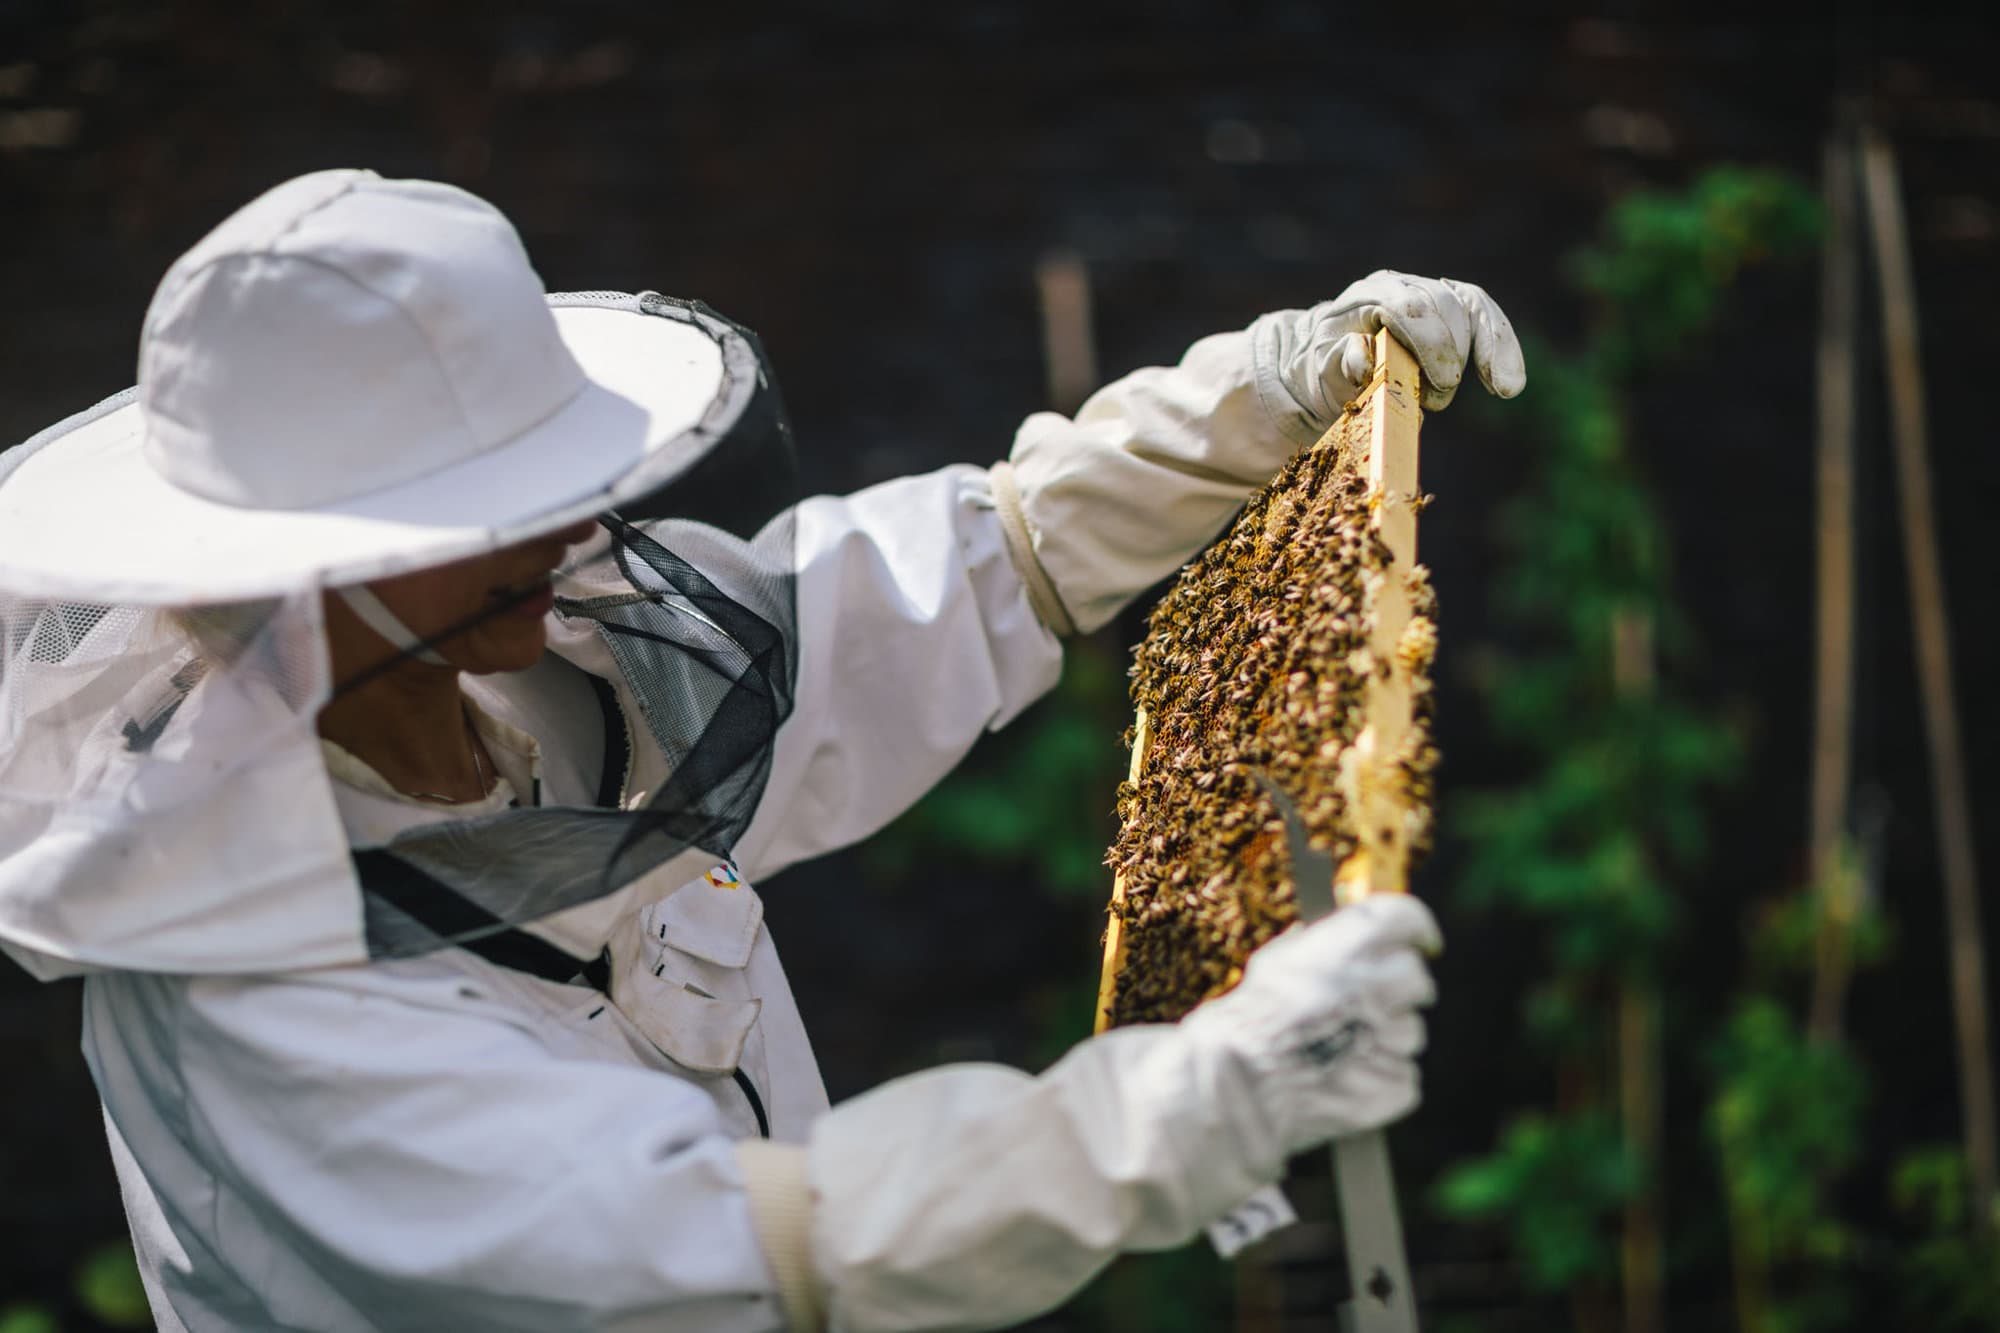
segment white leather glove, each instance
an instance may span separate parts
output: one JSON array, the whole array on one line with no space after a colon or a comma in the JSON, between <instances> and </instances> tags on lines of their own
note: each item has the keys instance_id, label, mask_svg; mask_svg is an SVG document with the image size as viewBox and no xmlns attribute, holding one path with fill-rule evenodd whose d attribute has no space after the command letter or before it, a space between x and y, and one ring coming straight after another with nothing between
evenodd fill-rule
<instances>
[{"instance_id":1,"label":"white leather glove","mask_svg":"<svg viewBox=\"0 0 2000 1333\"><path fill-rule=\"evenodd\" d=\"M900 1079L834 1108L815 1125L805 1150L759 1143L738 1148L773 1272L809 1275L783 1290L794 1327L845 1330L968 1330L1007 1327L1061 1303L1121 1251L1175 1247L1282 1173L1288 1155L1336 1136L1381 1126L1415 1106L1423 1024L1416 1012L1434 993L1418 951L1437 947L1437 928L1421 903L1401 896L1366 900L1277 939L1253 958L1237 990L1200 1008L1182 1024L1125 1028L1085 1041L1039 1078L993 1066L956 1065Z\"/></svg>"},{"instance_id":2,"label":"white leather glove","mask_svg":"<svg viewBox=\"0 0 2000 1333\"><path fill-rule=\"evenodd\" d=\"M1279 1160L1329 1139L1381 1126L1404 1115L1419 1103L1417 1057L1425 1043L1425 1026L1417 1010L1434 1002L1436 990L1421 956L1439 951L1442 941L1434 919L1422 902L1402 893L1366 898L1311 926L1291 929L1253 955L1237 988L1195 1010L1180 1026L1188 1038L1204 1046L1218 1066L1240 1062L1243 1082L1269 1121L1272 1151Z\"/></svg>"},{"instance_id":3,"label":"white leather glove","mask_svg":"<svg viewBox=\"0 0 2000 1333\"><path fill-rule=\"evenodd\" d=\"M1385 326L1413 353L1423 374L1423 407L1435 411L1451 403L1469 361L1488 390L1502 398L1516 397L1526 385L1522 351L1506 315L1481 286L1450 279L1428 279L1380 269L1346 288L1338 297L1305 310L1266 315L1253 326L1259 337L1277 341L1269 355L1285 388L1324 433L1361 389L1373 368L1373 335Z\"/></svg>"},{"instance_id":4,"label":"white leather glove","mask_svg":"<svg viewBox=\"0 0 2000 1333\"><path fill-rule=\"evenodd\" d=\"M1493 393L1511 398L1526 384L1521 349L1502 310L1479 286L1380 271L1353 284L1334 301L1262 315L1244 330L1202 338L1175 367L1141 369L1097 391L1072 418L1039 412L1021 424L1009 461L993 468L993 492L1023 584L1042 621L1058 634L1089 631L1107 622L1135 595L1169 575L1216 536L1235 511L1300 448L1317 441L1361 388L1372 367L1371 333L1385 326L1411 348L1424 374L1424 406L1437 409L1452 400L1469 364Z\"/></svg>"}]
</instances>

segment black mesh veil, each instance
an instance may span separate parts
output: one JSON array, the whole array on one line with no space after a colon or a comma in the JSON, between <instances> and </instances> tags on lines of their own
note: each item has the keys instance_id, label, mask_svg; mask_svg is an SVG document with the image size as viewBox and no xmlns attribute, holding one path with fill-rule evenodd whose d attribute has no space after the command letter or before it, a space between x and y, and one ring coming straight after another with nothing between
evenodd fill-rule
<instances>
[{"instance_id":1,"label":"black mesh veil","mask_svg":"<svg viewBox=\"0 0 2000 1333\"><path fill-rule=\"evenodd\" d=\"M756 336L704 306L656 296L592 293L551 297L556 303L634 302L650 315L694 320L753 354L755 383L712 448L686 474L600 521L606 542L590 546L591 559L558 581L557 618L588 629L606 649L616 675L595 675L556 654L531 682L489 681L501 694L561 688L550 676L577 676L598 706L603 761L592 804L544 806L425 826L356 856L371 955L400 957L475 938L605 896L691 850L726 860L750 822L769 774L774 738L792 705L796 661L792 514L797 472L789 422ZM636 746L654 745L664 760L665 778L641 798L625 788ZM548 738L575 746L585 737Z\"/></svg>"},{"instance_id":2,"label":"black mesh veil","mask_svg":"<svg viewBox=\"0 0 2000 1333\"><path fill-rule=\"evenodd\" d=\"M381 848L355 854L366 906L369 949L377 957L418 953L600 898L692 849L726 860L751 820L768 776L774 737L792 704L794 660L790 575L768 556L789 548L789 515L745 543L688 520L659 519L642 526L607 514L608 561L627 590L558 600L556 616L588 624L608 649L619 676L613 681L558 662L537 673L578 675L600 706L602 767L594 805L522 808L414 829ZM667 777L638 804L622 806L634 745L656 745L666 761ZM756 571L726 587L696 561L726 554L733 572Z\"/></svg>"},{"instance_id":3,"label":"black mesh veil","mask_svg":"<svg viewBox=\"0 0 2000 1333\"><path fill-rule=\"evenodd\" d=\"M790 424L756 336L704 306L642 292L551 295L552 305L603 305L691 324L722 349L726 389L699 430L709 434L696 462L656 490L599 517L599 531L555 577L550 652L530 671L466 679L467 693L519 726L580 777L521 793L513 808L417 825L376 846L319 853L239 821L231 847L208 854L219 878L238 877L243 901L261 912L290 883L359 885L365 956L403 957L510 933L509 928L594 902L652 874L731 859L766 790L777 732L792 708L797 663L793 507L798 497ZM320 591L221 607L131 608L0 592L0 869L0 946L105 965L144 924L112 927L116 939L75 942L77 903L91 859L126 851L170 869L202 854L174 851L177 834L220 801L254 824L272 786L318 755L312 720L327 700L363 682L328 680ZM67 886L68 903L27 883L40 857ZM299 956L338 956L338 946L304 942Z\"/></svg>"}]
</instances>

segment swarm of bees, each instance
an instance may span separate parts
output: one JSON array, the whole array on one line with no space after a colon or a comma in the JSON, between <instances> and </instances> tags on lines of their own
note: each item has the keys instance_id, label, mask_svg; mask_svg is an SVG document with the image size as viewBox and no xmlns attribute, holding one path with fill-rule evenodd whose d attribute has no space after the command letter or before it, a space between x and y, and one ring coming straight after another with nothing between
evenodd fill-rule
<instances>
[{"instance_id":1,"label":"swarm of bees","mask_svg":"<svg viewBox=\"0 0 2000 1333\"><path fill-rule=\"evenodd\" d=\"M1429 497L1371 496L1366 473L1367 418L1351 406L1341 422L1252 499L1229 531L1189 566L1155 608L1132 668L1132 697L1144 722L1136 778L1118 789L1119 835L1107 857L1123 888L1112 909L1121 935L1106 1008L1110 1025L1173 1020L1237 982L1250 952L1297 919L1282 819L1253 776L1259 770L1290 793L1317 845L1342 864L1358 846L1341 780L1341 758L1366 725L1368 683L1391 672L1403 677L1412 691L1410 730L1389 765L1413 863L1428 848L1432 820L1431 665L1437 640L1435 594L1421 565L1399 576L1372 522L1382 504L1426 504ZM1413 614L1390 655L1371 647L1376 600L1391 577L1403 577Z\"/></svg>"}]
</instances>

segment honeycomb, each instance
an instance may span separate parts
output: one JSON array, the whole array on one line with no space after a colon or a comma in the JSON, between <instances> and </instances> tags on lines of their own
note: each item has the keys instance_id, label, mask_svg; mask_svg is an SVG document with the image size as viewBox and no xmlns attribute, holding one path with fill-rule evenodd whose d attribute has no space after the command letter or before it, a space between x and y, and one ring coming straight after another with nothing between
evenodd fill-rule
<instances>
[{"instance_id":1,"label":"honeycomb","mask_svg":"<svg viewBox=\"0 0 2000 1333\"><path fill-rule=\"evenodd\" d=\"M1350 404L1342 419L1249 502L1229 531L1187 567L1154 609L1131 670L1138 763L1118 793L1119 833L1106 858L1121 885L1113 903L1103 1013L1108 1025L1177 1020L1198 1003L1235 985L1251 952L1297 919L1283 820L1250 773L1261 769L1292 795L1316 846L1346 864L1362 843L1349 802L1356 788L1343 778L1343 760L1367 725L1370 687L1399 677L1409 692L1411 721L1395 750L1372 770L1388 785L1412 866L1428 850L1433 816L1432 666L1437 640L1435 595L1422 565L1401 576L1411 612L1390 654L1378 654L1377 622L1397 574L1377 522L1384 504L1425 505L1430 497L1371 496L1367 473L1370 415L1365 404Z\"/></svg>"}]
</instances>

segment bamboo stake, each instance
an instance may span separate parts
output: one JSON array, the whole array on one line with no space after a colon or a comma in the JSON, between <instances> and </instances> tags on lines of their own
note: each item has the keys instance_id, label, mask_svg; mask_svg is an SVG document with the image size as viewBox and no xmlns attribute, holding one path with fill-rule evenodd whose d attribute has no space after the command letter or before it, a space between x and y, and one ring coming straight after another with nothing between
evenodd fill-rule
<instances>
[{"instance_id":1,"label":"bamboo stake","mask_svg":"<svg viewBox=\"0 0 2000 1333\"><path fill-rule=\"evenodd\" d=\"M1851 972L1851 927L1856 907L1845 847L1852 764L1856 571L1854 513L1855 379L1857 364L1853 149L1846 135L1836 133L1824 145L1823 196L1828 222L1823 252L1821 321L1817 363L1817 569L1815 705L1809 826L1810 891L1819 903L1808 1032L1819 1043L1838 1038L1844 995Z\"/></svg>"},{"instance_id":2,"label":"bamboo stake","mask_svg":"<svg viewBox=\"0 0 2000 1333\"><path fill-rule=\"evenodd\" d=\"M1047 252L1036 265L1035 276L1042 316L1047 383L1050 405L1059 412L1073 413L1099 382L1096 359L1089 271L1081 255L1067 249Z\"/></svg>"},{"instance_id":3,"label":"bamboo stake","mask_svg":"<svg viewBox=\"0 0 2000 1333\"><path fill-rule=\"evenodd\" d=\"M1985 964L1976 867L1952 677L1949 627L1930 478L1914 283L1893 146L1872 126L1862 132L1863 181L1875 252L1915 647L1930 761L1932 791L1949 933L1948 951L1958 1052L1963 1128L1975 1224L1981 1235L1993 1232L1996 1190L1995 1110L1986 1006Z\"/></svg>"},{"instance_id":4,"label":"bamboo stake","mask_svg":"<svg viewBox=\"0 0 2000 1333\"><path fill-rule=\"evenodd\" d=\"M1623 1333L1659 1333L1665 1324L1662 1298L1663 1232L1660 1149L1662 1082L1657 985L1649 978L1621 977L1618 1001L1618 1043L1620 1109L1626 1143L1642 1173L1641 1187L1625 1207L1621 1240ZM1647 612L1627 609L1612 619L1614 688L1622 699L1640 699L1652 693L1656 674L1653 621Z\"/></svg>"}]
</instances>

